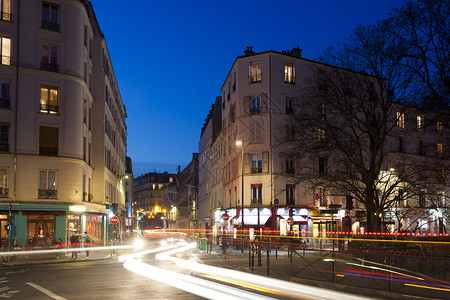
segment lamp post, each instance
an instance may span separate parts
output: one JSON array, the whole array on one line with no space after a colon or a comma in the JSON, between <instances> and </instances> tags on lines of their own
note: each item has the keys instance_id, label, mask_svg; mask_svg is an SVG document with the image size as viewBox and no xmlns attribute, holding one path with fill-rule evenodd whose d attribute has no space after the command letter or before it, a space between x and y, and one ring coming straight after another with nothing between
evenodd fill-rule
<instances>
[{"instance_id":1,"label":"lamp post","mask_svg":"<svg viewBox=\"0 0 450 300\"><path fill-rule=\"evenodd\" d=\"M235 144L237 145L235 146L241 147L241 226L242 246L241 251L243 254L244 250L244 139L240 140L237 140Z\"/></svg>"}]
</instances>

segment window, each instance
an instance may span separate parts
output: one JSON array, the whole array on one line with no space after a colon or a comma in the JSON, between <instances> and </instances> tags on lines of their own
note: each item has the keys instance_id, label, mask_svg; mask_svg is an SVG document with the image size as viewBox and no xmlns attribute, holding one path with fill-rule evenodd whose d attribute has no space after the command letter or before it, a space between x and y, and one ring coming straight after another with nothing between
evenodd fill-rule
<instances>
[{"instance_id":1,"label":"window","mask_svg":"<svg viewBox=\"0 0 450 300\"><path fill-rule=\"evenodd\" d=\"M421 139L419 142L419 149L418 153L419 152L418 154L421 156L424 156L425 154L423 142Z\"/></svg>"},{"instance_id":2,"label":"window","mask_svg":"<svg viewBox=\"0 0 450 300\"><path fill-rule=\"evenodd\" d=\"M442 132L443 126L442 121L438 120L437 123L437 134L440 134L438 135L442 134Z\"/></svg>"},{"instance_id":3,"label":"window","mask_svg":"<svg viewBox=\"0 0 450 300\"><path fill-rule=\"evenodd\" d=\"M423 208L427 207L426 206L426 202L425 191L421 190L419 193L419 206Z\"/></svg>"},{"instance_id":4,"label":"window","mask_svg":"<svg viewBox=\"0 0 450 300\"><path fill-rule=\"evenodd\" d=\"M293 65L285 65L285 83L294 84L295 84L295 69Z\"/></svg>"},{"instance_id":5,"label":"window","mask_svg":"<svg viewBox=\"0 0 450 300\"><path fill-rule=\"evenodd\" d=\"M443 144L441 143L437 143L437 156L440 158L442 158L443 152Z\"/></svg>"},{"instance_id":6,"label":"window","mask_svg":"<svg viewBox=\"0 0 450 300\"><path fill-rule=\"evenodd\" d=\"M293 106L293 97L287 97L286 96L285 101L286 114L292 114L294 113Z\"/></svg>"},{"instance_id":7,"label":"window","mask_svg":"<svg viewBox=\"0 0 450 300\"><path fill-rule=\"evenodd\" d=\"M9 194L8 183L8 178L7 173L8 173L6 168L1 168L0 171L0 198L8 198Z\"/></svg>"},{"instance_id":8,"label":"window","mask_svg":"<svg viewBox=\"0 0 450 300\"><path fill-rule=\"evenodd\" d=\"M9 124L1 124L0 122L0 152L5 153L9 153L10 149L9 148Z\"/></svg>"},{"instance_id":9,"label":"window","mask_svg":"<svg viewBox=\"0 0 450 300\"><path fill-rule=\"evenodd\" d=\"M320 146L323 146L325 144L326 134L325 130L320 128L318 130L318 141Z\"/></svg>"},{"instance_id":10,"label":"window","mask_svg":"<svg viewBox=\"0 0 450 300\"><path fill-rule=\"evenodd\" d=\"M443 184L445 183L445 170L442 166L441 168L439 168L437 172L438 172L437 177L438 175L438 183Z\"/></svg>"},{"instance_id":11,"label":"window","mask_svg":"<svg viewBox=\"0 0 450 300\"><path fill-rule=\"evenodd\" d=\"M404 128L405 126L405 117L403 112L401 112L397 111L397 126L400 128Z\"/></svg>"},{"instance_id":12,"label":"window","mask_svg":"<svg viewBox=\"0 0 450 300\"><path fill-rule=\"evenodd\" d=\"M0 99L0 108L10 108L11 104L10 95L10 84L8 83L1 83L0 86L1 89L0 94L1 98Z\"/></svg>"},{"instance_id":13,"label":"window","mask_svg":"<svg viewBox=\"0 0 450 300\"><path fill-rule=\"evenodd\" d=\"M87 101L88 100L84 99L83 110L83 123L86 124L87 124Z\"/></svg>"},{"instance_id":14,"label":"window","mask_svg":"<svg viewBox=\"0 0 450 300\"><path fill-rule=\"evenodd\" d=\"M260 114L261 112L261 101L260 97L253 97L252 100L251 105L250 114L254 115L255 114Z\"/></svg>"},{"instance_id":15,"label":"window","mask_svg":"<svg viewBox=\"0 0 450 300\"><path fill-rule=\"evenodd\" d=\"M57 199L56 180L56 171L54 170L41 170L39 173L39 189L38 194L39 198Z\"/></svg>"},{"instance_id":16,"label":"window","mask_svg":"<svg viewBox=\"0 0 450 300\"><path fill-rule=\"evenodd\" d=\"M294 157L291 155L286 155L286 173L289 174L295 174L295 170Z\"/></svg>"},{"instance_id":17,"label":"window","mask_svg":"<svg viewBox=\"0 0 450 300\"><path fill-rule=\"evenodd\" d=\"M262 173L262 155L261 153L259 154L253 154L251 155L252 163L251 173Z\"/></svg>"},{"instance_id":18,"label":"window","mask_svg":"<svg viewBox=\"0 0 450 300\"><path fill-rule=\"evenodd\" d=\"M6 37L0 37L0 41L1 57L1 64L6 65L10 65L11 63L11 39Z\"/></svg>"},{"instance_id":19,"label":"window","mask_svg":"<svg viewBox=\"0 0 450 300\"><path fill-rule=\"evenodd\" d=\"M293 124L289 123L287 124L286 125L286 140L289 141L294 141L295 139L295 128Z\"/></svg>"},{"instance_id":20,"label":"window","mask_svg":"<svg viewBox=\"0 0 450 300\"><path fill-rule=\"evenodd\" d=\"M58 57L58 51L57 47L48 45L42 45L41 56L41 69L43 70L55 72L59 72Z\"/></svg>"},{"instance_id":21,"label":"window","mask_svg":"<svg viewBox=\"0 0 450 300\"><path fill-rule=\"evenodd\" d=\"M253 184L251 185L252 195L252 199L253 203L262 203L262 184Z\"/></svg>"},{"instance_id":22,"label":"window","mask_svg":"<svg viewBox=\"0 0 450 300\"><path fill-rule=\"evenodd\" d=\"M325 121L327 117L327 114L326 105L324 102L321 106L321 112L322 120Z\"/></svg>"},{"instance_id":23,"label":"window","mask_svg":"<svg viewBox=\"0 0 450 300\"><path fill-rule=\"evenodd\" d=\"M418 115L417 118L417 131L422 131L420 132L424 131L424 119L423 115Z\"/></svg>"},{"instance_id":24,"label":"window","mask_svg":"<svg viewBox=\"0 0 450 300\"><path fill-rule=\"evenodd\" d=\"M236 71L234 71L233 82L233 88L232 86L233 89L233 93L236 89Z\"/></svg>"},{"instance_id":25,"label":"window","mask_svg":"<svg viewBox=\"0 0 450 300\"><path fill-rule=\"evenodd\" d=\"M326 157L319 157L319 174L322 175L326 174L327 172L327 161Z\"/></svg>"},{"instance_id":26,"label":"window","mask_svg":"<svg viewBox=\"0 0 450 300\"><path fill-rule=\"evenodd\" d=\"M403 153L404 151L403 138L401 137L399 137L398 142L398 152L399 152Z\"/></svg>"},{"instance_id":27,"label":"window","mask_svg":"<svg viewBox=\"0 0 450 300\"><path fill-rule=\"evenodd\" d=\"M40 112L43 113L47 113L54 114L58 113L58 88L54 87L45 86L41 86L40 91Z\"/></svg>"},{"instance_id":28,"label":"window","mask_svg":"<svg viewBox=\"0 0 450 300\"><path fill-rule=\"evenodd\" d=\"M0 19L4 21L11 21L11 0L0 0L1 10L1 14Z\"/></svg>"},{"instance_id":29,"label":"window","mask_svg":"<svg viewBox=\"0 0 450 300\"><path fill-rule=\"evenodd\" d=\"M295 205L295 185L289 185L291 184L287 185L286 186L286 205Z\"/></svg>"},{"instance_id":30,"label":"window","mask_svg":"<svg viewBox=\"0 0 450 300\"><path fill-rule=\"evenodd\" d=\"M249 67L249 75L250 83L261 82L261 64L259 63L251 63Z\"/></svg>"},{"instance_id":31,"label":"window","mask_svg":"<svg viewBox=\"0 0 450 300\"><path fill-rule=\"evenodd\" d=\"M58 128L54 127L50 127L40 126L39 133L39 155L56 156L58 155Z\"/></svg>"},{"instance_id":32,"label":"window","mask_svg":"<svg viewBox=\"0 0 450 300\"><path fill-rule=\"evenodd\" d=\"M42 16L41 27L48 30L55 31L60 31L59 18L59 7L55 5L43 3L42 8Z\"/></svg>"},{"instance_id":33,"label":"window","mask_svg":"<svg viewBox=\"0 0 450 300\"><path fill-rule=\"evenodd\" d=\"M318 195L319 197L319 205L322 206L327 206L328 204L328 202L325 196L325 189L323 187L319 187Z\"/></svg>"},{"instance_id":34,"label":"window","mask_svg":"<svg viewBox=\"0 0 450 300\"><path fill-rule=\"evenodd\" d=\"M439 192L437 192L437 203L438 207L445 207L445 192L441 191Z\"/></svg>"}]
</instances>

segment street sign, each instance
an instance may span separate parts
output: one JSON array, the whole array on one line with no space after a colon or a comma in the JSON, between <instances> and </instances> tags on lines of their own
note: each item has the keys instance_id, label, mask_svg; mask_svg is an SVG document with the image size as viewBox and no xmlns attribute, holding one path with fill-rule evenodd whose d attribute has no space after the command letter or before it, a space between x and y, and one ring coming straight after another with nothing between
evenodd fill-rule
<instances>
[{"instance_id":1,"label":"street sign","mask_svg":"<svg viewBox=\"0 0 450 300\"><path fill-rule=\"evenodd\" d=\"M226 213L225 212L222 216L222 218L225 222L229 220L229 215Z\"/></svg>"},{"instance_id":2,"label":"street sign","mask_svg":"<svg viewBox=\"0 0 450 300\"><path fill-rule=\"evenodd\" d=\"M111 224L115 224L119 223L119 218L116 216L114 216L110 218L110 222Z\"/></svg>"},{"instance_id":3,"label":"street sign","mask_svg":"<svg viewBox=\"0 0 450 300\"><path fill-rule=\"evenodd\" d=\"M319 200L320 196L319 194L316 194L315 197L316 200Z\"/></svg>"},{"instance_id":4,"label":"street sign","mask_svg":"<svg viewBox=\"0 0 450 300\"><path fill-rule=\"evenodd\" d=\"M292 224L292 218L288 217L290 218L287 218L287 224L290 225Z\"/></svg>"}]
</instances>

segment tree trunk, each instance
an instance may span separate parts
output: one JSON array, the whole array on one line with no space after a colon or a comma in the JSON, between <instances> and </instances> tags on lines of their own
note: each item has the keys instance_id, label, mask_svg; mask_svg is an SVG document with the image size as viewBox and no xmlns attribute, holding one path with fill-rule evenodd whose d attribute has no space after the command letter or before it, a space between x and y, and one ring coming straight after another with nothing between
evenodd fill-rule
<instances>
[{"instance_id":1,"label":"tree trunk","mask_svg":"<svg viewBox=\"0 0 450 300\"><path fill-rule=\"evenodd\" d=\"M380 214L379 212L375 212L368 210L367 211L367 231L370 232L381 232L381 221Z\"/></svg>"}]
</instances>

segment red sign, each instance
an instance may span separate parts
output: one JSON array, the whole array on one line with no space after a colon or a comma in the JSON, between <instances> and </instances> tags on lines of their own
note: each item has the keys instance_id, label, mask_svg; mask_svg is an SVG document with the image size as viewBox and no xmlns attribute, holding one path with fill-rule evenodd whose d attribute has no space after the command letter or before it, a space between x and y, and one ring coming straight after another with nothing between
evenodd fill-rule
<instances>
[{"instance_id":1,"label":"red sign","mask_svg":"<svg viewBox=\"0 0 450 300\"><path fill-rule=\"evenodd\" d=\"M290 218L287 218L287 224L290 225L292 224L292 218L288 217Z\"/></svg>"},{"instance_id":2,"label":"red sign","mask_svg":"<svg viewBox=\"0 0 450 300\"><path fill-rule=\"evenodd\" d=\"M115 224L119 223L119 218L116 216L114 216L110 218L110 222L111 224Z\"/></svg>"},{"instance_id":3,"label":"red sign","mask_svg":"<svg viewBox=\"0 0 450 300\"><path fill-rule=\"evenodd\" d=\"M225 212L222 216L222 218L225 222L229 220L229 215L226 213Z\"/></svg>"},{"instance_id":4,"label":"red sign","mask_svg":"<svg viewBox=\"0 0 450 300\"><path fill-rule=\"evenodd\" d=\"M319 194L316 194L315 197L316 200L319 200L320 196Z\"/></svg>"}]
</instances>

